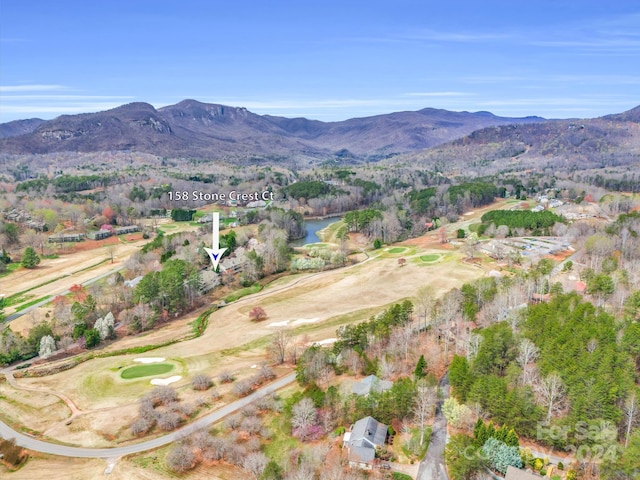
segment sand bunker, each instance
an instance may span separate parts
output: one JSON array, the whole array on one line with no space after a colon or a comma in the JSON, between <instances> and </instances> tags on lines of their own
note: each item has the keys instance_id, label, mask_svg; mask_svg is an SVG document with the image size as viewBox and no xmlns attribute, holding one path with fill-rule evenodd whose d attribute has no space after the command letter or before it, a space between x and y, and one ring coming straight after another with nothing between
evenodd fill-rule
<instances>
[{"instance_id":1,"label":"sand bunker","mask_svg":"<svg viewBox=\"0 0 640 480\"><path fill-rule=\"evenodd\" d=\"M277 322L271 323L267 326L270 327L280 327L287 326L289 323L288 319L287 321Z\"/></svg>"},{"instance_id":2,"label":"sand bunker","mask_svg":"<svg viewBox=\"0 0 640 480\"><path fill-rule=\"evenodd\" d=\"M304 318L302 318L291 322L291 325L298 325L302 324L315 323L319 321L321 319L317 318L312 318L308 319ZM288 320L285 321L279 322L274 322L269 324L268 327L282 327L290 325Z\"/></svg>"},{"instance_id":3,"label":"sand bunker","mask_svg":"<svg viewBox=\"0 0 640 480\"><path fill-rule=\"evenodd\" d=\"M293 325L315 323L321 319L317 318L305 319L303 317L303 319L299 319L292 322Z\"/></svg>"},{"instance_id":4,"label":"sand bunker","mask_svg":"<svg viewBox=\"0 0 640 480\"><path fill-rule=\"evenodd\" d=\"M158 385L165 386L179 381L183 377L179 376L173 376L163 379L155 378L157 379L153 379L149 382L153 385Z\"/></svg>"},{"instance_id":5,"label":"sand bunker","mask_svg":"<svg viewBox=\"0 0 640 480\"><path fill-rule=\"evenodd\" d=\"M310 342L308 345L312 346L313 345L326 345L335 343L337 340L337 338L331 338L323 340L314 342Z\"/></svg>"},{"instance_id":6,"label":"sand bunker","mask_svg":"<svg viewBox=\"0 0 640 480\"><path fill-rule=\"evenodd\" d=\"M143 363L143 364L158 363L165 361L165 357L149 357L147 358L138 358L134 359L134 362Z\"/></svg>"}]
</instances>

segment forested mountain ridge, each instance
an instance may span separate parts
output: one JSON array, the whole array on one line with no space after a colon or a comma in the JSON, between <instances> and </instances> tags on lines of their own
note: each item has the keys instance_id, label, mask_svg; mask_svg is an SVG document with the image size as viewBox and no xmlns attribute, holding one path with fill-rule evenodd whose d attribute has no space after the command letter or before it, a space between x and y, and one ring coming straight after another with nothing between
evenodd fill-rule
<instances>
[{"instance_id":1,"label":"forested mountain ridge","mask_svg":"<svg viewBox=\"0 0 640 480\"><path fill-rule=\"evenodd\" d=\"M582 170L596 168L627 166L640 162L640 106L625 112L593 119L551 120L543 122L494 126L477 130L464 137L418 152L406 153L387 160L393 163L404 162L431 165L440 163L454 169L473 167L482 168L483 173L502 170L506 164L515 169L537 168L572 169Z\"/></svg>"},{"instance_id":2,"label":"forested mountain ridge","mask_svg":"<svg viewBox=\"0 0 640 480\"><path fill-rule=\"evenodd\" d=\"M185 100L177 104L157 109L151 105L140 102L128 104L103 112L61 116L49 121L24 125L21 130L15 128L15 122L2 125L3 137L0 141L0 151L12 154L37 154L68 151L88 152L129 150L173 157L194 157L214 159L225 159L257 160L282 156L315 159L379 157L390 154L423 149L467 135L476 130L491 126L545 121L539 117L511 118L498 117L487 112L454 112L429 108L413 112L400 112L335 122L324 122L302 118L288 118L255 114L245 109Z\"/></svg>"},{"instance_id":3,"label":"forested mountain ridge","mask_svg":"<svg viewBox=\"0 0 640 480\"><path fill-rule=\"evenodd\" d=\"M34 118L30 119L18 120L0 124L0 138L5 138L17 136L33 132L37 127L47 121L39 118Z\"/></svg>"}]
</instances>

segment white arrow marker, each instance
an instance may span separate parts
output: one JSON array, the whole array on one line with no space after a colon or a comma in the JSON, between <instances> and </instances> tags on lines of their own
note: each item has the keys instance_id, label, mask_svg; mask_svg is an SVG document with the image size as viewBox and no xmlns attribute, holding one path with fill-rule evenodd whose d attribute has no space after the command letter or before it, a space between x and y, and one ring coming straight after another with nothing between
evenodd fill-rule
<instances>
[{"instance_id":1,"label":"white arrow marker","mask_svg":"<svg viewBox=\"0 0 640 480\"><path fill-rule=\"evenodd\" d=\"M212 248L205 248L205 250L208 254L210 256L214 271L218 270L218 265L221 258L223 254L226 250L226 248L219 249L219 212L213 212L212 233Z\"/></svg>"}]
</instances>

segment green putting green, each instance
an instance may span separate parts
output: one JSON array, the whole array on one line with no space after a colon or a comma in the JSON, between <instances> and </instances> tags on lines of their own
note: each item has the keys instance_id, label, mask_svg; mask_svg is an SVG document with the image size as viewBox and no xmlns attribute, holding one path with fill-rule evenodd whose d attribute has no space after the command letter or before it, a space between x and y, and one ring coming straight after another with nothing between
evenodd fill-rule
<instances>
[{"instance_id":1,"label":"green putting green","mask_svg":"<svg viewBox=\"0 0 640 480\"><path fill-rule=\"evenodd\" d=\"M396 247L388 250L388 253L395 254L403 253L406 249L407 248L401 247Z\"/></svg>"},{"instance_id":2,"label":"green putting green","mask_svg":"<svg viewBox=\"0 0 640 480\"><path fill-rule=\"evenodd\" d=\"M149 376L160 375L171 371L174 369L174 365L166 363L156 363L150 364L137 365L127 368L121 372L120 376L124 379L132 379Z\"/></svg>"},{"instance_id":3,"label":"green putting green","mask_svg":"<svg viewBox=\"0 0 640 480\"><path fill-rule=\"evenodd\" d=\"M440 255L438 254L426 254L428 255L424 255L420 256L420 259L424 262L433 262L437 261L440 257Z\"/></svg>"}]
</instances>

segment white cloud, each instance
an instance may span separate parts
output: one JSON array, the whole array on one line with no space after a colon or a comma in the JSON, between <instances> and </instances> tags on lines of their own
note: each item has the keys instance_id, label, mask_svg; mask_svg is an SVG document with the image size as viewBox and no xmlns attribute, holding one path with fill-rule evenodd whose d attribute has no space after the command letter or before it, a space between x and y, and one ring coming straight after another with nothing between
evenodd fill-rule
<instances>
[{"instance_id":1,"label":"white cloud","mask_svg":"<svg viewBox=\"0 0 640 480\"><path fill-rule=\"evenodd\" d=\"M487 33L461 32L453 31L449 32L430 30L422 30L417 32L408 34L404 37L408 40L429 41L433 41L459 43L503 41L511 38L511 34L505 32L503 33Z\"/></svg>"},{"instance_id":2,"label":"white cloud","mask_svg":"<svg viewBox=\"0 0 640 480\"><path fill-rule=\"evenodd\" d=\"M50 91L56 91L67 90L68 87L61 85L55 85L35 84L33 85L10 85L0 86L0 93L27 92Z\"/></svg>"},{"instance_id":3,"label":"white cloud","mask_svg":"<svg viewBox=\"0 0 640 480\"><path fill-rule=\"evenodd\" d=\"M452 92L413 92L405 94L406 96L415 97L463 97L474 96L474 93L464 92L450 91Z\"/></svg>"}]
</instances>

